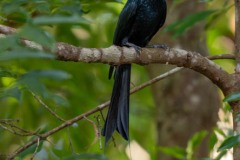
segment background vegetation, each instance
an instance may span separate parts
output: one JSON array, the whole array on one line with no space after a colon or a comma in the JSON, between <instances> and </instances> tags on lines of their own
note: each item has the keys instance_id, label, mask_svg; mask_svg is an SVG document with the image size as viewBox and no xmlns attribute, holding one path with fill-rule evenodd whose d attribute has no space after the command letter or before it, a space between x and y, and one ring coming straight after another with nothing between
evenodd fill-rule
<instances>
[{"instance_id":1,"label":"background vegetation","mask_svg":"<svg viewBox=\"0 0 240 160\"><path fill-rule=\"evenodd\" d=\"M37 131L43 133L59 125L61 121L47 111L33 95L36 95L62 118L66 120L85 112L109 99L111 92L113 81L107 79L109 65L97 64L88 64L56 61L51 53L33 51L20 44L20 37L39 43L50 51L54 50L54 43L60 41L83 47L106 47L111 45L114 31L118 16L125 1L103 0L68 0L64 1L54 0L1 0L0 5L0 23L18 29L18 33L0 39L0 119L10 122L20 127L33 132ZM94 127L89 121L85 119L53 135L39 145L35 159L77 158L92 159L127 159L126 149L128 145L116 132L115 137L116 148L111 141L106 150L106 156L100 146L100 140L96 138ZM206 22L205 30L209 52L213 54L232 53L234 49L234 19L233 0L200 0L195 3L206 3L207 9L197 13L189 13L188 17L167 26L162 32L173 32L173 40L187 33L189 28L198 23ZM144 148L152 159L156 159L156 153L160 151L179 159L185 158L189 159L193 158L193 152L205 135L205 131L200 132L190 139L188 148L161 148L157 146L156 141L155 105L153 101L151 89L147 88L131 96L130 125L130 137ZM0 121L0 154L9 154L25 143L31 141L32 137L13 134L3 127L13 128ZM210 151L220 146L217 135L225 138L233 133L228 125L225 129L216 129L213 133L209 143ZM149 79L147 72L144 67L133 65L132 85L137 85ZM234 66L233 61L219 60L219 64L230 72L233 72ZM31 156L36 149L36 145L17 156L24 159ZM187 0L175 0L173 4L169 9L177 9L177 5ZM101 113L97 113L87 118L98 124L96 118ZM217 155L219 159L231 145L222 149ZM229 109L227 104L224 104L223 111L228 113ZM213 154L207 158L217 158ZM223 120L229 121L229 117ZM104 121L101 119L101 127Z\"/></svg>"}]
</instances>

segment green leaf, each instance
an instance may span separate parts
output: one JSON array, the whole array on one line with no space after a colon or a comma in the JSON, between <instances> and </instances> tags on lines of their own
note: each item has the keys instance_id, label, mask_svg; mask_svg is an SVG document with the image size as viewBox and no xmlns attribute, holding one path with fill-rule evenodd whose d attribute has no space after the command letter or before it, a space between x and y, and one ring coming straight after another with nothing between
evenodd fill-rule
<instances>
[{"instance_id":1,"label":"green leaf","mask_svg":"<svg viewBox=\"0 0 240 160\"><path fill-rule=\"evenodd\" d=\"M0 68L0 77L11 77L16 78L17 76L17 74L8 69L1 67Z\"/></svg>"},{"instance_id":2,"label":"green leaf","mask_svg":"<svg viewBox=\"0 0 240 160\"><path fill-rule=\"evenodd\" d=\"M2 52L9 49L16 48L17 48L18 45L19 47L18 38L15 36L10 35L12 36L7 36L3 38L0 38L0 45L1 43L0 48L0 52Z\"/></svg>"},{"instance_id":3,"label":"green leaf","mask_svg":"<svg viewBox=\"0 0 240 160\"><path fill-rule=\"evenodd\" d=\"M233 6L234 8L234 4L230 5L228 5L228 0L226 0L221 9L219 9L219 11L214 14L213 15L209 20L206 25L205 28L207 29L214 25L218 21L220 20L221 22L222 17L226 15L226 12L232 8Z\"/></svg>"},{"instance_id":4,"label":"green leaf","mask_svg":"<svg viewBox=\"0 0 240 160\"><path fill-rule=\"evenodd\" d=\"M169 25L165 30L167 32L174 32L174 35L173 35L175 38L182 35L186 30L198 22L199 22L206 19L207 18L212 15L212 14L217 12L219 10L206 10L208 11L204 11L193 13L183 19L178 21L174 23Z\"/></svg>"},{"instance_id":5,"label":"green leaf","mask_svg":"<svg viewBox=\"0 0 240 160\"><path fill-rule=\"evenodd\" d=\"M18 34L18 36L26 39L37 43L45 47L51 49L49 50L53 50L55 46L54 47L54 42L55 42L52 36L46 32L36 26L32 25L24 25L26 26L22 27Z\"/></svg>"},{"instance_id":6,"label":"green leaf","mask_svg":"<svg viewBox=\"0 0 240 160\"><path fill-rule=\"evenodd\" d=\"M46 86L37 79L38 78L32 77L23 77L25 76L21 77L21 78L17 80L17 84L23 86L23 88L26 88L32 92L45 98L49 96L48 90L47 90Z\"/></svg>"},{"instance_id":7,"label":"green leaf","mask_svg":"<svg viewBox=\"0 0 240 160\"><path fill-rule=\"evenodd\" d=\"M208 145L211 152L214 148L214 147L218 141L218 139L215 133L216 132L212 132L209 138L209 140Z\"/></svg>"},{"instance_id":8,"label":"green leaf","mask_svg":"<svg viewBox=\"0 0 240 160\"><path fill-rule=\"evenodd\" d=\"M206 136L208 132L206 131L201 131L199 132L194 134L190 140L188 142L187 149L186 147L187 155L187 159L193 159L194 152L195 150L201 143Z\"/></svg>"},{"instance_id":9,"label":"green leaf","mask_svg":"<svg viewBox=\"0 0 240 160\"><path fill-rule=\"evenodd\" d=\"M65 16L56 15L54 16L40 16L33 19L32 23L38 25L42 25L59 24L87 24L90 22L88 21L82 17L78 16L79 15Z\"/></svg>"},{"instance_id":10,"label":"green leaf","mask_svg":"<svg viewBox=\"0 0 240 160\"><path fill-rule=\"evenodd\" d=\"M231 94L226 97L225 97L223 101L226 102L231 102L240 100L240 93L233 93Z\"/></svg>"},{"instance_id":11,"label":"green leaf","mask_svg":"<svg viewBox=\"0 0 240 160\"><path fill-rule=\"evenodd\" d=\"M14 50L5 52L1 54L0 55L0 61L6 61L20 59L38 58L54 59L55 57L54 55L43 51L39 51L26 49L21 49L23 50Z\"/></svg>"},{"instance_id":12,"label":"green leaf","mask_svg":"<svg viewBox=\"0 0 240 160\"><path fill-rule=\"evenodd\" d=\"M55 103L57 106L69 106L69 104L68 100L63 97L59 95L52 94L51 96L50 94L50 99L52 99Z\"/></svg>"},{"instance_id":13,"label":"green leaf","mask_svg":"<svg viewBox=\"0 0 240 160\"><path fill-rule=\"evenodd\" d=\"M71 76L67 73L63 71L59 70L32 70L34 71L30 71L25 74L24 74L18 79L16 83L19 85L23 86L23 87L28 89L38 95L44 98L48 98L51 97L54 102L58 104L58 103L62 103L60 104L67 107L68 103L66 100L59 96L54 95L49 93L46 87L40 80L43 78L45 78L55 80L62 80L69 79Z\"/></svg>"},{"instance_id":14,"label":"green leaf","mask_svg":"<svg viewBox=\"0 0 240 160\"><path fill-rule=\"evenodd\" d=\"M16 23L17 22L22 22L20 23L26 22L29 17L29 15L26 9L20 6L24 3L23 0L17 0L15 1L11 1L8 3L2 4L0 5L1 9L0 7L1 12L1 16L6 17L8 20L12 20L11 21Z\"/></svg>"},{"instance_id":15,"label":"green leaf","mask_svg":"<svg viewBox=\"0 0 240 160\"><path fill-rule=\"evenodd\" d=\"M65 80L71 78L71 75L66 72L59 70L32 70L34 71L30 71L24 75L25 79L27 77L42 78L47 78L55 80Z\"/></svg>"},{"instance_id":16,"label":"green leaf","mask_svg":"<svg viewBox=\"0 0 240 160\"><path fill-rule=\"evenodd\" d=\"M171 156L178 159L184 159L186 157L186 153L185 149L175 146L176 147L159 147L159 150L163 153L167 155Z\"/></svg>"},{"instance_id":17,"label":"green leaf","mask_svg":"<svg viewBox=\"0 0 240 160\"><path fill-rule=\"evenodd\" d=\"M217 132L217 133L225 138L228 136L224 133L224 131L218 128L215 128L214 131Z\"/></svg>"},{"instance_id":18,"label":"green leaf","mask_svg":"<svg viewBox=\"0 0 240 160\"><path fill-rule=\"evenodd\" d=\"M222 157L226 155L227 153L226 149L225 151L220 152L215 158L214 160L222 160Z\"/></svg>"},{"instance_id":19,"label":"green leaf","mask_svg":"<svg viewBox=\"0 0 240 160\"><path fill-rule=\"evenodd\" d=\"M20 88L14 87L10 88L8 88L0 91L0 99L5 98L11 97L17 99L15 100L21 101L22 92L18 89Z\"/></svg>"},{"instance_id":20,"label":"green leaf","mask_svg":"<svg viewBox=\"0 0 240 160\"><path fill-rule=\"evenodd\" d=\"M223 107L222 108L224 112L224 113L228 113L232 111L232 109L230 105L228 104L230 103L223 103Z\"/></svg>"},{"instance_id":21,"label":"green leaf","mask_svg":"<svg viewBox=\"0 0 240 160\"><path fill-rule=\"evenodd\" d=\"M229 149L235 146L240 144L240 136L238 135L234 136L231 136L224 140L223 142L218 149L218 151L223 151L227 149Z\"/></svg>"}]
</instances>

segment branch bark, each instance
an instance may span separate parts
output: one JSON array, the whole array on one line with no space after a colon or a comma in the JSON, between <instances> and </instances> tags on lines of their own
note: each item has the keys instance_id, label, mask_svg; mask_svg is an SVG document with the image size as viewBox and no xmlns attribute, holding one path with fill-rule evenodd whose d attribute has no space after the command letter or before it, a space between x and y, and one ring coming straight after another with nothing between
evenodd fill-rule
<instances>
[{"instance_id":1,"label":"branch bark","mask_svg":"<svg viewBox=\"0 0 240 160\"><path fill-rule=\"evenodd\" d=\"M235 0L235 47L237 56L237 60L236 73L240 73L240 0Z\"/></svg>"},{"instance_id":2,"label":"branch bark","mask_svg":"<svg viewBox=\"0 0 240 160\"><path fill-rule=\"evenodd\" d=\"M235 74L232 75L232 78L235 80L232 89L233 91L231 92L240 92L240 85L239 87L240 81L240 43L240 0L235 0L235 47L237 64L236 67ZM240 108L240 102L238 101L231 103L231 104L233 111L233 128L237 135L240 135L240 123L237 119L238 114L239 116ZM235 145L233 154L234 160L240 160L240 147Z\"/></svg>"},{"instance_id":3,"label":"branch bark","mask_svg":"<svg viewBox=\"0 0 240 160\"><path fill-rule=\"evenodd\" d=\"M229 88L228 84L230 75L219 66L207 58L202 56L198 53L174 48L163 49L155 48L142 48L141 54L136 53L136 51L132 48L114 46L110 46L109 48L96 49L98 48L81 48L70 45L63 43L58 43L57 46L57 52L56 50L57 59L65 61L69 61L93 63L104 63L114 65L133 63L144 65L155 63L169 64L176 65L179 67L183 67L192 69L206 76L207 77L220 88L223 90Z\"/></svg>"},{"instance_id":4,"label":"branch bark","mask_svg":"<svg viewBox=\"0 0 240 160\"><path fill-rule=\"evenodd\" d=\"M192 69L204 75L208 78L221 89L224 91L229 89L229 81L231 76L219 66L210 60L198 53L175 48L159 49L161 48L142 48L141 54L139 54L132 48L125 47L111 46L107 48L84 48L78 47L68 44L62 42L56 43L56 50L55 54L57 59L63 61L70 61L92 63L101 63L113 65L118 65L122 64L135 63L141 65L145 65L155 63L170 64L178 66ZM45 49L43 47L36 43L26 40L21 41L28 47L39 50ZM16 32L16 30L12 28L2 25L0 25L0 33L5 34L12 34Z\"/></svg>"}]
</instances>

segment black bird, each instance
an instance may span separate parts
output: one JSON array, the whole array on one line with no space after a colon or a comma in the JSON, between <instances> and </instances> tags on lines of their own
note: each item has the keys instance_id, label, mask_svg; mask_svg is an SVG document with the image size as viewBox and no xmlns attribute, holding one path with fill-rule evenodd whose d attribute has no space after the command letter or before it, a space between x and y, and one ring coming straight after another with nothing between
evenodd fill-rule
<instances>
[{"instance_id":1,"label":"black bird","mask_svg":"<svg viewBox=\"0 0 240 160\"><path fill-rule=\"evenodd\" d=\"M162 27L165 21L166 17L167 6L165 0L128 0L121 13L118 21L114 36L113 43L114 45L121 46L134 47L139 53L141 47L145 47L158 30ZM114 84L109 108L106 120L102 131L102 135L105 136L105 146L106 146L114 131L117 130L121 134L124 139L129 140L129 100L130 82L131 64L118 65L120 66L115 67L114 80ZM111 65L109 73L109 78L111 78L114 67Z\"/></svg>"}]
</instances>

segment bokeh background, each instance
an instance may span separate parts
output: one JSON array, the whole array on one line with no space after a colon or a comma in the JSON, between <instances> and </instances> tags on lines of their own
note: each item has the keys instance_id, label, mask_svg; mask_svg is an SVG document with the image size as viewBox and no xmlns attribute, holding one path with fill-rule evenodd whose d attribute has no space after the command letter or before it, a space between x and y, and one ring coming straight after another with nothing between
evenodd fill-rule
<instances>
[{"instance_id":1,"label":"bokeh background","mask_svg":"<svg viewBox=\"0 0 240 160\"><path fill-rule=\"evenodd\" d=\"M63 62L55 60L51 53L43 52L39 53L26 48L19 43L19 37L34 41L53 51L55 42L64 42L78 46L85 47L103 48L111 45L118 16L126 1L114 0L0 0L0 23L17 29L17 33L0 39L0 120L7 120L20 127L33 132L44 133L63 123L51 114L34 98L33 94L37 96L57 114L65 120L70 119L91 109L108 100L111 94L113 80L108 80L108 73L109 65L103 64L91 64L71 62ZM216 152L222 141L232 134L230 112L228 104L222 102L223 97L220 91L208 80L201 75L186 69L179 73L142 90L131 96L130 101L130 144L122 139L116 132L114 136L115 142L111 141L105 150L100 146L104 139L96 136L96 132L93 125L85 119L53 135L39 145L35 159L130 159L158 159L162 160L203 158L214 159L231 159L231 152L224 150ZM195 51L207 55L234 53L234 9L233 0L167 0L168 6L168 13L166 23L153 39L152 44L161 43L172 47ZM21 136L9 132L3 126L14 129L4 123L0 122L0 155L9 154L31 140L36 136ZM133 87L142 83L173 68L175 66L155 65L145 66L133 65L131 81ZM230 60L216 60L215 62L232 74L234 70L234 62ZM18 155L19 159L29 159L36 149L36 145ZM98 124L96 117L102 115L98 112L87 118ZM103 124L102 117L100 121L102 128ZM105 116L107 110L102 111Z\"/></svg>"}]
</instances>

